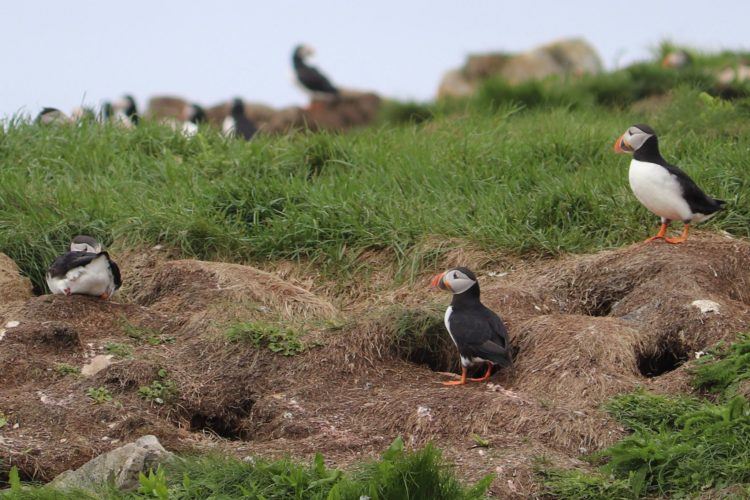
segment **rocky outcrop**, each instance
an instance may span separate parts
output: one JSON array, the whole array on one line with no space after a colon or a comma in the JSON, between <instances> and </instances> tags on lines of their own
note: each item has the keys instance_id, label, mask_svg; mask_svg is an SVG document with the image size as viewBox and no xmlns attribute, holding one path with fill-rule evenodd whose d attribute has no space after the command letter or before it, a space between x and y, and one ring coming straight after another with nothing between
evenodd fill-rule
<instances>
[{"instance_id":1,"label":"rocky outcrop","mask_svg":"<svg viewBox=\"0 0 750 500\"><path fill-rule=\"evenodd\" d=\"M377 118L381 104L381 98L376 94L368 92L349 91L343 90L338 101L314 101L308 108L292 107L277 109L258 103L245 103L245 115L256 123L261 132L273 134L286 132L297 129L342 131L355 127L370 124ZM207 110L209 122L220 128L224 118L229 114L230 102L225 102L212 107Z\"/></svg>"},{"instance_id":2,"label":"rocky outcrop","mask_svg":"<svg viewBox=\"0 0 750 500\"><path fill-rule=\"evenodd\" d=\"M602 71L602 63L597 51L583 39L568 39L555 42L518 54L495 53L470 55L463 67L449 71L444 75L438 90L438 98L467 96L473 94L481 83L490 77L500 77L514 84L530 80L540 79L555 75L569 75L594 74Z\"/></svg>"},{"instance_id":3,"label":"rocky outcrop","mask_svg":"<svg viewBox=\"0 0 750 500\"><path fill-rule=\"evenodd\" d=\"M59 489L74 489L95 490L111 481L116 488L127 491L135 489L139 484L138 479L139 473L146 473L151 469L155 469L161 464L171 459L173 455L163 448L156 437L152 435L146 435L133 442L94 458L76 470L63 472L52 481L51 485Z\"/></svg>"}]
</instances>

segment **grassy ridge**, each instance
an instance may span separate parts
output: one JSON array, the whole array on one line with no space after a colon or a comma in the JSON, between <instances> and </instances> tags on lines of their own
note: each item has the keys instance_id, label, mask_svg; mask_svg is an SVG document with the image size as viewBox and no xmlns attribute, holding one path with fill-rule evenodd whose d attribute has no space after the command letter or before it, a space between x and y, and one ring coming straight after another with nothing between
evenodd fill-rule
<instances>
[{"instance_id":1,"label":"grassy ridge","mask_svg":"<svg viewBox=\"0 0 750 500\"><path fill-rule=\"evenodd\" d=\"M237 261L273 258L310 258L343 271L363 249L387 249L405 265L439 254L440 248L413 250L426 235L455 237L494 249L518 252L586 251L640 240L655 228L655 219L632 197L627 184L627 158L613 155L611 143L627 126L645 117L610 109L541 108L530 110L508 106L496 110L474 111L462 117L435 118L426 126L409 125L362 130L348 135L306 134L244 142L225 140L210 131L188 140L166 128L149 123L132 131L89 124L76 127L42 127L12 123L0 139L0 250L14 258L39 285L45 268L75 233L89 233L120 246L163 243L179 247L186 256ZM729 201L730 211L710 224L746 237L750 215L745 198L750 180L745 164L750 144L746 109L684 88L651 122L661 134L664 155L684 167L710 193Z\"/></svg>"}]
</instances>

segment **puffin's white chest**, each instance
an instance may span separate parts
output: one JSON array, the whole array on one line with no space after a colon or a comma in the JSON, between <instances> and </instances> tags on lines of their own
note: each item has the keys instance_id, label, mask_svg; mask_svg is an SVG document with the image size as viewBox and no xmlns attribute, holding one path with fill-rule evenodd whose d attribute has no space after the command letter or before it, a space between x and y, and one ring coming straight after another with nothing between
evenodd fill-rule
<instances>
[{"instance_id":1,"label":"puffin's white chest","mask_svg":"<svg viewBox=\"0 0 750 500\"><path fill-rule=\"evenodd\" d=\"M444 317L444 321L446 329L455 345L457 346L457 344L453 335L450 328L450 322L449 320L451 315L453 311L451 306L449 306L446 310Z\"/></svg>"},{"instance_id":2,"label":"puffin's white chest","mask_svg":"<svg viewBox=\"0 0 750 500\"><path fill-rule=\"evenodd\" d=\"M688 204L683 197L682 189L676 177L660 165L641 161L633 159L630 164L629 173L629 180L631 188L636 197L645 207L658 216L672 220L690 220L693 214Z\"/></svg>"}]
</instances>

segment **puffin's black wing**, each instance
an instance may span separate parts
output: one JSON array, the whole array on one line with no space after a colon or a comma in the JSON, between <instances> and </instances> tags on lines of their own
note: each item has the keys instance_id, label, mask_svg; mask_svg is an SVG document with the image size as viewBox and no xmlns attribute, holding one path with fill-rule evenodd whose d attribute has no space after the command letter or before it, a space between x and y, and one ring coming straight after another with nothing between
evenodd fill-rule
<instances>
[{"instance_id":1,"label":"puffin's black wing","mask_svg":"<svg viewBox=\"0 0 750 500\"><path fill-rule=\"evenodd\" d=\"M512 366L512 360L507 331L501 319L493 312L484 306L480 309L473 309L466 311L454 311L450 317L450 331L457 345L461 355L468 358L477 357L487 360L502 367Z\"/></svg>"},{"instance_id":2,"label":"puffin's black wing","mask_svg":"<svg viewBox=\"0 0 750 500\"><path fill-rule=\"evenodd\" d=\"M109 263L110 269L114 278L115 290L119 289L122 285L122 281L119 266L115 262L111 260L107 252L105 251L98 254L99 255L105 255Z\"/></svg>"},{"instance_id":3,"label":"puffin's black wing","mask_svg":"<svg viewBox=\"0 0 750 500\"><path fill-rule=\"evenodd\" d=\"M706 215L722 210L725 202L721 200L717 200L705 194L689 176L677 166L664 162L663 167L676 177L683 191L683 195L693 213L700 213Z\"/></svg>"},{"instance_id":4,"label":"puffin's black wing","mask_svg":"<svg viewBox=\"0 0 750 500\"><path fill-rule=\"evenodd\" d=\"M53 277L60 278L65 276L68 271L75 268L87 265L96 258L99 254L92 253L88 252L72 251L58 257L52 264L48 270L48 274Z\"/></svg>"},{"instance_id":5,"label":"puffin's black wing","mask_svg":"<svg viewBox=\"0 0 750 500\"><path fill-rule=\"evenodd\" d=\"M306 66L299 66L295 68L297 76L301 84L313 92L320 92L333 94L337 94L340 92L331 83L316 67Z\"/></svg>"}]
</instances>

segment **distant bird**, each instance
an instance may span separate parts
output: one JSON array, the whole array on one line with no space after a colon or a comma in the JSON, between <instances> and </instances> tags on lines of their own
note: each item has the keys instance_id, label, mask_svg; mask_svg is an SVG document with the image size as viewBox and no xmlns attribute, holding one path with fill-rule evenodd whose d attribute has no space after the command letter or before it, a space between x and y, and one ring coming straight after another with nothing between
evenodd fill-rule
<instances>
[{"instance_id":1,"label":"distant bird","mask_svg":"<svg viewBox=\"0 0 750 500\"><path fill-rule=\"evenodd\" d=\"M128 128L138 125L140 117L139 116L136 103L134 99L131 95L126 95L112 103L105 103L105 117L117 124L125 126Z\"/></svg>"},{"instance_id":2,"label":"distant bird","mask_svg":"<svg viewBox=\"0 0 750 500\"><path fill-rule=\"evenodd\" d=\"M255 123L246 116L244 102L239 98L234 98L229 116L224 119L222 126L223 134L228 137L232 136L239 137L249 140L257 133L258 129Z\"/></svg>"},{"instance_id":3,"label":"distant bird","mask_svg":"<svg viewBox=\"0 0 750 500\"><path fill-rule=\"evenodd\" d=\"M667 68L672 68L677 69L686 67L692 64L692 58L690 54L683 49L679 49L670 52L666 54L663 58L661 62L661 66Z\"/></svg>"},{"instance_id":4,"label":"distant bird","mask_svg":"<svg viewBox=\"0 0 750 500\"><path fill-rule=\"evenodd\" d=\"M689 225L693 222L698 223L708 219L724 208L725 202L706 195L686 173L676 166L670 164L661 156L655 131L649 125L639 124L630 127L613 145L616 153L632 153L633 157L629 169L629 180L631 188L637 199L652 212L661 218L661 227L656 235L646 240L664 239L668 243L676 244L684 242L688 237ZM682 220L684 224L682 236L674 238L666 237L668 225L675 220Z\"/></svg>"},{"instance_id":5,"label":"distant bird","mask_svg":"<svg viewBox=\"0 0 750 500\"><path fill-rule=\"evenodd\" d=\"M57 108L46 107L41 110L41 112L36 116L35 123L46 125L57 124L67 124L72 122L71 118Z\"/></svg>"},{"instance_id":6,"label":"distant bird","mask_svg":"<svg viewBox=\"0 0 750 500\"><path fill-rule=\"evenodd\" d=\"M112 296L122 283L119 267L109 257L108 253L102 250L101 243L89 236L77 236L71 241L70 251L58 257L49 268L46 275L46 282L52 294L79 294L96 296L106 300Z\"/></svg>"},{"instance_id":7,"label":"distant bird","mask_svg":"<svg viewBox=\"0 0 750 500\"><path fill-rule=\"evenodd\" d=\"M196 124L196 125L207 122L208 118L205 109L201 106L195 103L191 103L186 107L185 120L192 123Z\"/></svg>"},{"instance_id":8,"label":"distant bird","mask_svg":"<svg viewBox=\"0 0 750 500\"><path fill-rule=\"evenodd\" d=\"M513 362L507 331L500 317L481 303L479 282L473 272L463 266L436 275L431 282L431 286L454 293L451 304L447 309L444 318L446 328L451 338L458 349L462 368L462 373L460 381L443 382L443 385L464 385L467 380L481 382L488 380L491 374L493 365L512 368ZM467 368L480 363L487 363L487 369L484 377L467 379Z\"/></svg>"},{"instance_id":9,"label":"distant bird","mask_svg":"<svg viewBox=\"0 0 750 500\"><path fill-rule=\"evenodd\" d=\"M306 59L314 55L314 51L311 47L304 45L298 45L294 50L292 60L297 80L307 91L311 93L313 99L317 98L323 100L336 100L339 96L339 90L316 68L308 64Z\"/></svg>"}]
</instances>

